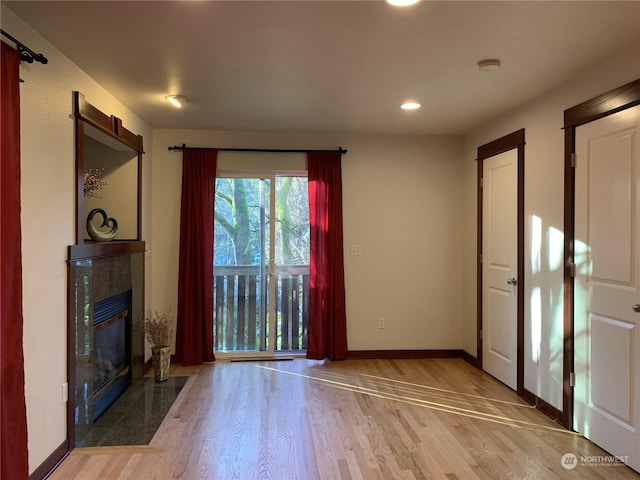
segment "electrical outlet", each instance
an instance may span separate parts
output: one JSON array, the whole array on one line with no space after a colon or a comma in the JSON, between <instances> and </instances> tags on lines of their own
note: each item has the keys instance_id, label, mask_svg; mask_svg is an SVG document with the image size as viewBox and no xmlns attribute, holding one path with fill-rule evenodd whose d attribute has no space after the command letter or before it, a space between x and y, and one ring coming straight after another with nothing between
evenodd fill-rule
<instances>
[{"instance_id":1,"label":"electrical outlet","mask_svg":"<svg viewBox=\"0 0 640 480\"><path fill-rule=\"evenodd\" d=\"M350 248L350 255L353 256L361 256L362 254L362 246L360 245L351 245Z\"/></svg>"},{"instance_id":2,"label":"electrical outlet","mask_svg":"<svg viewBox=\"0 0 640 480\"><path fill-rule=\"evenodd\" d=\"M379 317L378 320L378 329L384 329L385 327L385 319L383 317Z\"/></svg>"},{"instance_id":3,"label":"electrical outlet","mask_svg":"<svg viewBox=\"0 0 640 480\"><path fill-rule=\"evenodd\" d=\"M62 384L62 403L64 404L68 402L68 383L66 382Z\"/></svg>"}]
</instances>

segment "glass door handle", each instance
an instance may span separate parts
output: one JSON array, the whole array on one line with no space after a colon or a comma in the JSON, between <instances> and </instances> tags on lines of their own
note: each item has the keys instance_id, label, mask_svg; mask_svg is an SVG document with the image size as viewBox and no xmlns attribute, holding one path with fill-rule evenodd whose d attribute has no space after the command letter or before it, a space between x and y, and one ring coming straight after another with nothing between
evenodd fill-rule
<instances>
[{"instance_id":1,"label":"glass door handle","mask_svg":"<svg viewBox=\"0 0 640 480\"><path fill-rule=\"evenodd\" d=\"M274 276L275 274L275 262L272 260L269 261L268 269L269 275Z\"/></svg>"}]
</instances>

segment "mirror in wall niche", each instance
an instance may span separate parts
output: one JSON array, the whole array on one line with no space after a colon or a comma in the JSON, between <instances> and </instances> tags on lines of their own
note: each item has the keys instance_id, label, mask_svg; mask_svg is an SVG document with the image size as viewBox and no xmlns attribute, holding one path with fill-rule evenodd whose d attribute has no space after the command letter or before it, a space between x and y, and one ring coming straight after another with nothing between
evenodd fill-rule
<instances>
[{"instance_id":1,"label":"mirror in wall niche","mask_svg":"<svg viewBox=\"0 0 640 480\"><path fill-rule=\"evenodd\" d=\"M143 151L143 141L141 135L136 135L123 127L120 119L114 116L108 116L88 103L80 92L74 92L74 109L76 136L77 214L77 228L76 243L119 241L141 241L141 163Z\"/></svg>"}]
</instances>

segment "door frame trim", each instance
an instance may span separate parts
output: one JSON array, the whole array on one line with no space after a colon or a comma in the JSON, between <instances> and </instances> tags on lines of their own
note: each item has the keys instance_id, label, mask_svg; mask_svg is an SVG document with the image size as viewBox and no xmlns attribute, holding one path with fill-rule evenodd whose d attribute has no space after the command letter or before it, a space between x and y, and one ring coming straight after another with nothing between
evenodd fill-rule
<instances>
[{"instance_id":1,"label":"door frame trim","mask_svg":"<svg viewBox=\"0 0 640 480\"><path fill-rule=\"evenodd\" d=\"M483 357L482 353L483 347L482 331L483 327L482 309L483 305L482 264L481 257L483 250L483 191L481 185L481 180L483 176L483 161L488 158L513 149L517 149L518 174L517 185L517 275L518 282L517 295L517 386L516 391L519 396L524 396L524 160L525 130L523 128L479 147L477 151L478 176L477 181L477 203L478 207L477 218L477 249L478 253L477 262L477 366L483 370Z\"/></svg>"},{"instance_id":2,"label":"door frame trim","mask_svg":"<svg viewBox=\"0 0 640 480\"><path fill-rule=\"evenodd\" d=\"M570 376L574 369L574 279L571 274L571 266L574 261L575 217L575 170L572 164L572 159L575 152L575 135L577 127L640 104L640 78L631 82L572 107L564 111L564 160L565 164L564 181L564 249L563 340L563 415L562 422L569 430L574 430L573 419L574 402L573 389L570 384Z\"/></svg>"}]
</instances>

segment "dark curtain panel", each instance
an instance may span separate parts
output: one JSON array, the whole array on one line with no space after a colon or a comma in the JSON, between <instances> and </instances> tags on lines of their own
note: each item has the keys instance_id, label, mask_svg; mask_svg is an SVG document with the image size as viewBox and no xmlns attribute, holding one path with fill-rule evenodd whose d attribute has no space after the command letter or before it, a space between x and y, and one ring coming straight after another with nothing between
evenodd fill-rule
<instances>
[{"instance_id":1,"label":"dark curtain panel","mask_svg":"<svg viewBox=\"0 0 640 480\"><path fill-rule=\"evenodd\" d=\"M213 253L214 231L214 206L217 154L216 150L185 149L183 153L183 165L180 234L177 324L175 358L184 365L193 365L215 360L213 350Z\"/></svg>"},{"instance_id":2,"label":"dark curtain panel","mask_svg":"<svg viewBox=\"0 0 640 480\"><path fill-rule=\"evenodd\" d=\"M1 41L0 95L1 115L0 119L1 169L0 189L1 233L1 289L0 360L1 376L0 405L0 479L28 479L27 428L24 383L23 328L22 295L20 174L20 136L19 53Z\"/></svg>"},{"instance_id":3,"label":"dark curtain panel","mask_svg":"<svg viewBox=\"0 0 640 480\"><path fill-rule=\"evenodd\" d=\"M307 358L339 360L347 358L346 316L345 301L343 238L341 154L337 152L308 152L308 175L310 234L310 291Z\"/></svg>"}]
</instances>

